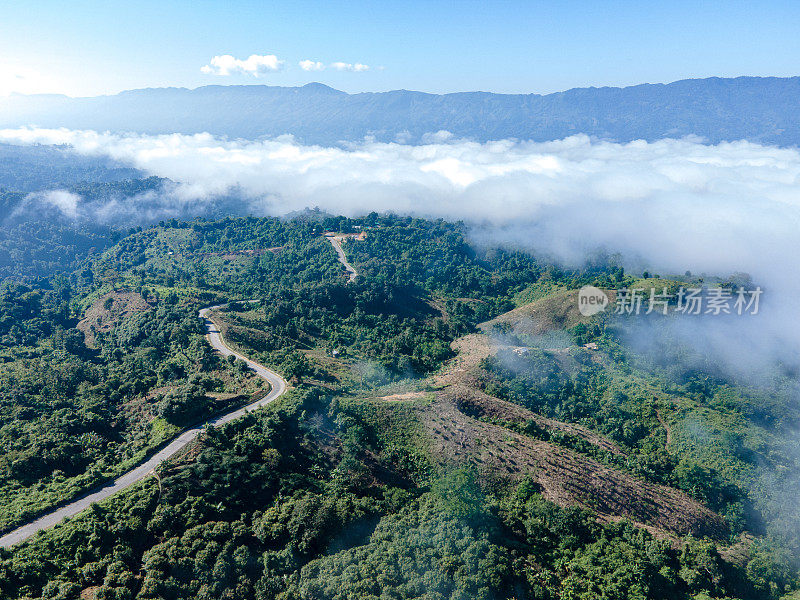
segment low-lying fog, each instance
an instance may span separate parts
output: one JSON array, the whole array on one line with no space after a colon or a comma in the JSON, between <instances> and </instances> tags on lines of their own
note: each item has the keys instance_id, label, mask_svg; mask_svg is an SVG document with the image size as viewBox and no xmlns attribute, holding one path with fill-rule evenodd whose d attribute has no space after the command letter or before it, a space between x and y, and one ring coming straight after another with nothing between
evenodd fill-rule
<instances>
[{"instance_id":1,"label":"low-lying fog","mask_svg":"<svg viewBox=\"0 0 800 600\"><path fill-rule=\"evenodd\" d=\"M119 135L86 131L23 128L0 131L0 143L68 145L81 155L109 157L175 183L133 199L86 203L80 196L59 189L40 193L33 198L54 205L70 218L86 217L108 222L124 218L202 214L208 204L221 197L236 198L245 213L279 215L313 205L336 214L356 215L384 211L463 220L472 225L475 242L512 245L546 253L568 263L577 264L598 247L623 254L630 265L664 274L690 272L725 275L744 271L766 290L759 319L707 323L709 332L693 325L685 335L711 343L729 366L751 372L766 360L780 359L794 364L799 351L800 326L794 310L799 290L795 261L800 252L800 151L741 142L707 145L697 138L620 144L576 136L553 142L539 143L505 140L483 143L454 139L446 131L429 135L423 145L366 142L335 147L303 146L288 137L257 141L220 139L209 135Z\"/></svg>"}]
</instances>

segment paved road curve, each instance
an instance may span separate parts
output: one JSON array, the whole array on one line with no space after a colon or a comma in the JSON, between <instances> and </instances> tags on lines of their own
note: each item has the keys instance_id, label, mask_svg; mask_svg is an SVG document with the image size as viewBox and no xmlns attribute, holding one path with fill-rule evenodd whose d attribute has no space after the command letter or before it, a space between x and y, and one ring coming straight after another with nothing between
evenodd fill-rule
<instances>
[{"instance_id":1,"label":"paved road curve","mask_svg":"<svg viewBox=\"0 0 800 600\"><path fill-rule=\"evenodd\" d=\"M346 256L341 245L341 241L345 238L342 236L326 235L327 239L330 241L337 253L339 262L343 264L349 275L348 283L352 282L357 278L358 274L352 265L347 261Z\"/></svg>"},{"instance_id":2,"label":"paved road curve","mask_svg":"<svg viewBox=\"0 0 800 600\"><path fill-rule=\"evenodd\" d=\"M226 305L203 308L198 315L204 319L207 341L224 356L232 355L246 362L251 369L270 383L271 390L264 398L239 409L212 419L201 425L185 431L146 461L113 481L68 504L53 511L0 537L0 547L8 548L25 540L38 532L56 525L65 518L77 515L92 504L103 500L147 477L156 467L185 447L196 438L207 425L219 426L234 420L251 411L270 403L286 391L287 383L278 374L232 350L225 344L217 326L208 316L211 311Z\"/></svg>"}]
</instances>

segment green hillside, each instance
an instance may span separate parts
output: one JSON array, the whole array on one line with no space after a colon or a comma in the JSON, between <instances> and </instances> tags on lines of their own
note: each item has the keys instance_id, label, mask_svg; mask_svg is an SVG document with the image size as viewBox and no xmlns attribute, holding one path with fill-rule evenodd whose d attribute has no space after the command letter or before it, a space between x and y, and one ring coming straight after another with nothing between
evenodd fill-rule
<instances>
[{"instance_id":1,"label":"green hillside","mask_svg":"<svg viewBox=\"0 0 800 600\"><path fill-rule=\"evenodd\" d=\"M695 283L681 278L640 280L608 258L571 270L521 252L472 246L461 224L374 214L358 219L331 216L177 221L132 231L73 270L49 277L5 279L0 289L0 530L9 531L130 469L187 427L266 394L266 383L239 361L224 360L207 345L198 309L228 303L214 313L227 344L290 381L290 391L268 406L220 428L212 428L144 481L15 547L0 550L0 597L64 599L500 599L778 598L799 589L800 523L795 495L800 469L794 436L800 415L792 401L798 375L776 365L768 386L728 377L711 362L681 361L691 350L676 343L654 355L626 343L634 324L607 312L589 319L578 315L574 291L588 283L604 288ZM351 283L323 231L364 234L345 238L343 249L360 276ZM650 334L657 337L673 316L652 319Z\"/></svg>"}]
</instances>

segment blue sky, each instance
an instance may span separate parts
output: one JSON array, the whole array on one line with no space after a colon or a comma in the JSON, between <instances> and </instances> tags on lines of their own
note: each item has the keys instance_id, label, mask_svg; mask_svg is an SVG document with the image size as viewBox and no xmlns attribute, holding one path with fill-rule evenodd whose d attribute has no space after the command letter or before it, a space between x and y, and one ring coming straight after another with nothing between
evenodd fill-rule
<instances>
[{"instance_id":1,"label":"blue sky","mask_svg":"<svg viewBox=\"0 0 800 600\"><path fill-rule=\"evenodd\" d=\"M545 93L576 87L671 81L691 77L753 75L791 76L800 72L800 2L699 2L639 2L407 1L344 2L168 1L96 1L4 0L0 2L0 92L46 92L91 95L141 87L263 83L271 85L300 85L316 80L350 92L407 88L435 92L472 90ZM224 75L200 72L215 56L230 55L240 60L252 55L276 56L282 68L256 77L243 71ZM304 59L325 64L323 71L305 71L297 64ZM366 71L335 70L332 63L368 65Z\"/></svg>"}]
</instances>

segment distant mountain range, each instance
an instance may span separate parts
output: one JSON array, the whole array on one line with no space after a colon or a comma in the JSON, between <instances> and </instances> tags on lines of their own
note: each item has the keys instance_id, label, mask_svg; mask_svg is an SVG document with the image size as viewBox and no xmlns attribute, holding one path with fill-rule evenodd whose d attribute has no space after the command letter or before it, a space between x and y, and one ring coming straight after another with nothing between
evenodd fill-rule
<instances>
[{"instance_id":1,"label":"distant mountain range","mask_svg":"<svg viewBox=\"0 0 800 600\"><path fill-rule=\"evenodd\" d=\"M203 132L239 138L254 138L291 133L304 143L330 144L342 141L357 141L369 135L380 141L423 142L426 134L446 130L458 136L481 141L508 138L541 141L557 139L580 133L615 141L646 140L697 135L712 143L742 139L781 146L800 146L800 77L784 78L739 77L683 80L668 84L646 84L622 88L583 88L545 95L516 95L470 92L439 95L402 90L377 93L348 94L315 82L301 87L239 86L208 86L195 89L175 88L140 89L109 96L78 98L51 95L13 96L0 100L0 128L26 125L150 133Z\"/></svg>"}]
</instances>

